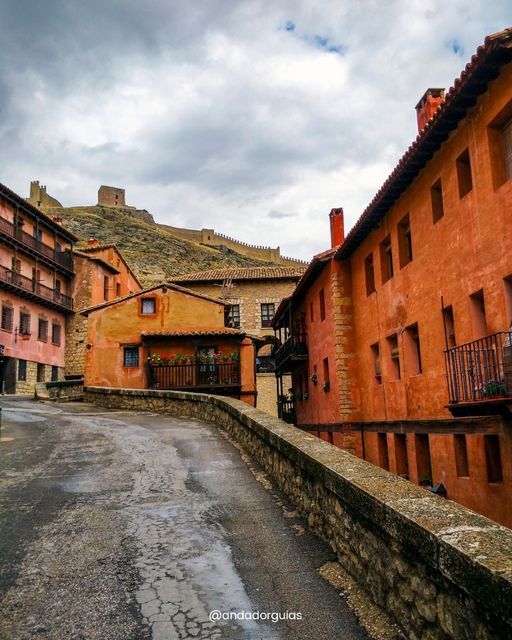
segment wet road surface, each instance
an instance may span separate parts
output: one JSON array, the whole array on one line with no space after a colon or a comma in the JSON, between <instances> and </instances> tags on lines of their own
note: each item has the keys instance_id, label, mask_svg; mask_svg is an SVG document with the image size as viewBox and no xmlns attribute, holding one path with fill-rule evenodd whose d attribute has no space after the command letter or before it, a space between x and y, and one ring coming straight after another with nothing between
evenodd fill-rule
<instances>
[{"instance_id":1,"label":"wet road surface","mask_svg":"<svg viewBox=\"0 0 512 640\"><path fill-rule=\"evenodd\" d=\"M251 461L214 426L194 420L147 413L108 411L82 403L48 405L13 398L2 400L4 441L0 442L0 638L8 640L45 639L112 640L236 639L240 640L367 639L341 593L318 574L321 567L335 559L330 549L310 533L256 463ZM237 614L236 619L210 620L211 611ZM254 613L286 617L278 621L248 619Z\"/></svg>"}]
</instances>

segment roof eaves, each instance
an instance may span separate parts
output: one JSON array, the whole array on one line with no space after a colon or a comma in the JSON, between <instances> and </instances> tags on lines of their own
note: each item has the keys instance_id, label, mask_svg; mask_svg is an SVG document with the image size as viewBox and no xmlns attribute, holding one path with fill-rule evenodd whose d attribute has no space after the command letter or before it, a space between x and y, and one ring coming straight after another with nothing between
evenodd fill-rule
<instances>
[{"instance_id":1,"label":"roof eaves","mask_svg":"<svg viewBox=\"0 0 512 640\"><path fill-rule=\"evenodd\" d=\"M335 254L336 259L347 258L377 225L393 204L439 148L476 100L485 90L489 81L498 75L500 66L512 59L512 30L510 28L487 37L455 82L446 95L445 100L399 161L395 168L364 211Z\"/></svg>"}]
</instances>

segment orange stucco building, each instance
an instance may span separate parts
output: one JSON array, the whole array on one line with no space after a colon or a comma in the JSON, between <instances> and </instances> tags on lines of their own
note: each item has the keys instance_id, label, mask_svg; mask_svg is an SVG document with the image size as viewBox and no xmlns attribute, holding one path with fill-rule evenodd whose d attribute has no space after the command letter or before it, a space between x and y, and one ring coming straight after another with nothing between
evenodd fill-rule
<instances>
[{"instance_id":1,"label":"orange stucco building","mask_svg":"<svg viewBox=\"0 0 512 640\"><path fill-rule=\"evenodd\" d=\"M100 386L142 389L153 388L208 392L236 397L254 405L256 397L255 370L255 351L253 341L241 330L225 327L225 305L219 300L170 284L161 284L118 299L91 307L82 313L88 317L88 339L86 350L84 382L86 386Z\"/></svg>"},{"instance_id":2,"label":"orange stucco building","mask_svg":"<svg viewBox=\"0 0 512 640\"><path fill-rule=\"evenodd\" d=\"M54 220L5 186L0 184L0 300L1 308L0 331L0 389L2 393L33 393L36 383L64 378L65 318L73 312L72 288L73 270L71 249L77 238Z\"/></svg>"},{"instance_id":3,"label":"orange stucco building","mask_svg":"<svg viewBox=\"0 0 512 640\"><path fill-rule=\"evenodd\" d=\"M274 324L284 343L276 355L281 373L292 372L294 398L283 398L284 413L301 427L313 430L326 439L415 482L446 491L446 496L512 527L512 421L512 335L508 332L512 319L512 30L489 36L445 97L443 89L429 89L417 105L419 135L345 239L341 209L331 211L332 250L314 258L291 298L280 306Z\"/></svg>"},{"instance_id":4,"label":"orange stucco building","mask_svg":"<svg viewBox=\"0 0 512 640\"><path fill-rule=\"evenodd\" d=\"M87 245L73 252L73 261L75 276L73 281L72 294L74 301L75 314L69 316L66 320L66 337L65 374L68 379L79 378L83 376L84 370L85 346L87 342L87 319L80 312L89 307L124 296L141 290L142 286L122 255L114 244L102 244L97 240L89 240Z\"/></svg>"}]
</instances>

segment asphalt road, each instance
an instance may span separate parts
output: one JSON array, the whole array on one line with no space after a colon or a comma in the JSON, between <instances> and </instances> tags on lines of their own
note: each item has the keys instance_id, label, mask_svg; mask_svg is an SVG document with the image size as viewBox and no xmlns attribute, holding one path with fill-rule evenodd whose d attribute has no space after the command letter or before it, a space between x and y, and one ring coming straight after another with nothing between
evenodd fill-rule
<instances>
[{"instance_id":1,"label":"asphalt road","mask_svg":"<svg viewBox=\"0 0 512 640\"><path fill-rule=\"evenodd\" d=\"M215 426L197 421L147 413L106 411L87 404L48 405L8 397L2 401L3 425L0 447L0 639L5 640L47 639L56 640L173 640L177 638L256 640L367 640L342 594L318 573L321 567L335 559L329 547L310 534L306 526L255 463L249 460ZM220 611L221 620L210 620L211 611ZM289 619L264 620L265 615ZM248 619L258 611L260 620ZM225 619L231 612L236 619Z\"/></svg>"}]
</instances>

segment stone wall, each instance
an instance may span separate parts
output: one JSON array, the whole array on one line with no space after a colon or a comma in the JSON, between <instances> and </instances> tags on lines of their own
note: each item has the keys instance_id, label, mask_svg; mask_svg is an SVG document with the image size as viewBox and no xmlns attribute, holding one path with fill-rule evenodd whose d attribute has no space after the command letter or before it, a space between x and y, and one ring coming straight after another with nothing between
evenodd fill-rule
<instances>
[{"instance_id":1,"label":"stone wall","mask_svg":"<svg viewBox=\"0 0 512 640\"><path fill-rule=\"evenodd\" d=\"M512 531L458 505L433 495L414 485L273 417L236 400L201 394L123 389L85 388L86 398L107 407L157 411L212 421L221 427L272 475L278 485L289 497L314 531L331 545L341 564L400 626L407 637L416 640L507 640L512 637Z\"/></svg>"},{"instance_id":2,"label":"stone wall","mask_svg":"<svg viewBox=\"0 0 512 640\"><path fill-rule=\"evenodd\" d=\"M21 395L33 395L34 393L37 382L37 373L38 363L33 361L27 361L26 370L26 380L18 380L18 362L16 362L16 389L15 393ZM51 380L52 365L45 365L44 374L44 382L50 382ZM64 380L64 367L58 367L58 380Z\"/></svg>"},{"instance_id":3,"label":"stone wall","mask_svg":"<svg viewBox=\"0 0 512 640\"><path fill-rule=\"evenodd\" d=\"M274 373L259 373L256 375L257 389L257 408L273 416L277 417L277 399L276 378ZM283 385L286 390L291 387L291 376L283 376Z\"/></svg>"}]
</instances>

